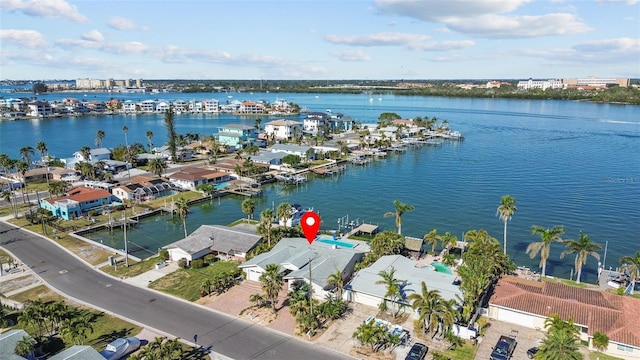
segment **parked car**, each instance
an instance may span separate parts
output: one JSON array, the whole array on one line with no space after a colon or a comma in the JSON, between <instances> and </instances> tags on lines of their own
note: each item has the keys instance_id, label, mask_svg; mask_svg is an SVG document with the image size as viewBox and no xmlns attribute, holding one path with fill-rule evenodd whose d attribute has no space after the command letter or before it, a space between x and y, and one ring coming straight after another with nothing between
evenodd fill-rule
<instances>
[{"instance_id":1,"label":"parked car","mask_svg":"<svg viewBox=\"0 0 640 360\"><path fill-rule=\"evenodd\" d=\"M405 358L405 360L422 360L425 358L428 351L428 347L425 345L421 343L415 343L411 348Z\"/></svg>"},{"instance_id":2,"label":"parked car","mask_svg":"<svg viewBox=\"0 0 640 360\"><path fill-rule=\"evenodd\" d=\"M535 355L538 351L538 347L533 347L527 350L527 355L529 359L533 359Z\"/></svg>"},{"instance_id":3,"label":"parked car","mask_svg":"<svg viewBox=\"0 0 640 360\"><path fill-rule=\"evenodd\" d=\"M502 335L494 347L490 356L490 360L508 360L510 359L517 344L515 337L511 336Z\"/></svg>"}]
</instances>

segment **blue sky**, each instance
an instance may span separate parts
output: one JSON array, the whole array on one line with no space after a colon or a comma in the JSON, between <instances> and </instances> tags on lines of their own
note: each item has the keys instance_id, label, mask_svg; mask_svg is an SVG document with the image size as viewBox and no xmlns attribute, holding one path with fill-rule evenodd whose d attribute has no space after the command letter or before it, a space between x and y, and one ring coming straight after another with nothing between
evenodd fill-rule
<instances>
[{"instance_id":1,"label":"blue sky","mask_svg":"<svg viewBox=\"0 0 640 360\"><path fill-rule=\"evenodd\" d=\"M145 0L130 1L62 0L0 0L0 79L75 79L79 78L150 79L508 79L588 77L640 77L640 0L368 0L211 1Z\"/></svg>"}]
</instances>

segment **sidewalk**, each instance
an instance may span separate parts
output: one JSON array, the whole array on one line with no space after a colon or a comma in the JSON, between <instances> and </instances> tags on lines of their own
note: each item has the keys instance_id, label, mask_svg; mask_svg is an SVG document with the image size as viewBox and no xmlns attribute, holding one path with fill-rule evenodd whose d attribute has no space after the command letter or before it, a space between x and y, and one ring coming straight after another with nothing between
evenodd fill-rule
<instances>
[{"instance_id":1,"label":"sidewalk","mask_svg":"<svg viewBox=\"0 0 640 360\"><path fill-rule=\"evenodd\" d=\"M121 281L137 286L146 288L150 283L167 275L175 271L179 268L176 262L169 262L164 264L166 265L159 269L153 269L134 277L126 278Z\"/></svg>"}]
</instances>

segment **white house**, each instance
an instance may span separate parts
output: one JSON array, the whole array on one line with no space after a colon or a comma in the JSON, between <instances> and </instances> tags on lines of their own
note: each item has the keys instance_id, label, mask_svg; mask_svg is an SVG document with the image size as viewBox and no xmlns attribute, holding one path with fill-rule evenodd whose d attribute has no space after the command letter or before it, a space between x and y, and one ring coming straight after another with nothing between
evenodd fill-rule
<instances>
[{"instance_id":1,"label":"white house","mask_svg":"<svg viewBox=\"0 0 640 360\"><path fill-rule=\"evenodd\" d=\"M275 144L271 146L271 151L274 153L282 153L299 156L303 161L310 160L315 160L315 152L313 147L307 146L303 146L292 144Z\"/></svg>"},{"instance_id":2,"label":"white house","mask_svg":"<svg viewBox=\"0 0 640 360\"><path fill-rule=\"evenodd\" d=\"M290 288L295 281L300 280L310 283L309 275L311 266L311 280L313 296L317 298L322 299L334 289L327 281L329 275L339 271L342 275L343 280L350 278L353 273L355 264L361 260L368 249L357 242L342 242L342 245L336 245L318 240L314 241L310 246L305 238L282 238L270 252L260 254L238 266L246 273L246 279L250 281L258 281L268 264L275 264L279 265L283 274L283 278Z\"/></svg>"},{"instance_id":3,"label":"white house","mask_svg":"<svg viewBox=\"0 0 640 360\"><path fill-rule=\"evenodd\" d=\"M171 106L171 103L168 101L162 100L158 102L156 106L155 111L159 113L163 113L168 110Z\"/></svg>"},{"instance_id":4,"label":"white house","mask_svg":"<svg viewBox=\"0 0 640 360\"><path fill-rule=\"evenodd\" d=\"M199 259L212 252L211 248L214 241L212 237L208 236L201 231L202 227L200 228L183 239L165 246L162 248L167 250L169 254L169 259L172 261L178 261L181 259L185 259L189 265L194 260Z\"/></svg>"},{"instance_id":5,"label":"white house","mask_svg":"<svg viewBox=\"0 0 640 360\"><path fill-rule=\"evenodd\" d=\"M294 134L298 134L302 135L303 127L303 123L291 120L286 120L282 119L269 122L265 124L265 132L268 136L270 138L282 140L289 140L294 138Z\"/></svg>"},{"instance_id":6,"label":"white house","mask_svg":"<svg viewBox=\"0 0 640 360\"><path fill-rule=\"evenodd\" d=\"M204 99L202 103L204 109L202 110L206 113L218 113L219 111L219 101L215 99Z\"/></svg>"},{"instance_id":7,"label":"white house","mask_svg":"<svg viewBox=\"0 0 640 360\"><path fill-rule=\"evenodd\" d=\"M49 103L45 101L35 101L28 103L28 109L27 114L31 116L43 117L44 116L49 116L53 114L53 111Z\"/></svg>"},{"instance_id":8,"label":"white house","mask_svg":"<svg viewBox=\"0 0 640 360\"><path fill-rule=\"evenodd\" d=\"M640 358L640 322L638 316L640 312L640 299L627 296L622 296L604 291L579 288L554 282L539 282L511 276L504 276L499 280L489 301L488 314L490 318L534 329L544 329L545 320L553 314L557 314L563 320L573 319L575 325L579 327L581 340L589 342L589 348L594 350L592 340L595 333L600 332L606 334L609 339L608 347L604 350L605 354L625 359Z\"/></svg>"},{"instance_id":9,"label":"white house","mask_svg":"<svg viewBox=\"0 0 640 360\"><path fill-rule=\"evenodd\" d=\"M343 295L344 299L377 308L384 299L387 290L385 285L375 283L381 279L379 272L395 269L394 277L402 282L401 290L402 298L394 300L410 308L410 304L407 298L409 294L421 292L421 283L425 282L429 290L438 290L441 296L446 300L457 299L456 295L462 296L462 292L456 284L456 276L450 273L438 271L436 270L445 268L430 266L416 267L416 262L401 255L389 255L383 256L370 266L359 271L350 284L346 285Z\"/></svg>"},{"instance_id":10,"label":"white house","mask_svg":"<svg viewBox=\"0 0 640 360\"><path fill-rule=\"evenodd\" d=\"M140 109L140 111L144 112L151 113L156 111L157 102L154 100L145 100L143 101L138 103L138 105Z\"/></svg>"},{"instance_id":11,"label":"white house","mask_svg":"<svg viewBox=\"0 0 640 360\"><path fill-rule=\"evenodd\" d=\"M136 112L137 107L135 102L131 100L127 100L122 103L122 111L126 113L132 113Z\"/></svg>"},{"instance_id":12,"label":"white house","mask_svg":"<svg viewBox=\"0 0 640 360\"><path fill-rule=\"evenodd\" d=\"M318 112L309 112L303 120L303 125L304 131L315 135L316 134L320 136L324 135L325 130L329 130L330 124L330 117L326 113Z\"/></svg>"},{"instance_id":13,"label":"white house","mask_svg":"<svg viewBox=\"0 0 640 360\"><path fill-rule=\"evenodd\" d=\"M168 176L171 183L185 190L195 190L198 185L211 183L218 184L232 180L228 173L203 168L191 167L186 167Z\"/></svg>"}]
</instances>

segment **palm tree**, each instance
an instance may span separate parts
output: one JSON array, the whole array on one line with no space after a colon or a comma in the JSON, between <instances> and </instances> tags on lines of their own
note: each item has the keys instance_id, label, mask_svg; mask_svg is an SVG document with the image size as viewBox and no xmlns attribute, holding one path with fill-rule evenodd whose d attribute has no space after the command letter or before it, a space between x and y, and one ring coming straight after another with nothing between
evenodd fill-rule
<instances>
[{"instance_id":1,"label":"palm tree","mask_svg":"<svg viewBox=\"0 0 640 360\"><path fill-rule=\"evenodd\" d=\"M441 322L443 326L442 332L445 333L447 328L451 327L454 321L452 311L448 306L448 303L443 299L438 290L428 290L426 283L421 281L421 293L413 293L408 296L408 299L411 303L412 308L418 312L419 316L418 321L426 334L428 331L432 333L432 337L436 335L438 331L437 327Z\"/></svg>"},{"instance_id":2,"label":"palm tree","mask_svg":"<svg viewBox=\"0 0 640 360\"><path fill-rule=\"evenodd\" d=\"M28 164L29 168L31 163L30 159L35 153L34 149L30 146L25 146L27 147L22 147L19 151L20 156L22 157L24 161Z\"/></svg>"},{"instance_id":3,"label":"palm tree","mask_svg":"<svg viewBox=\"0 0 640 360\"><path fill-rule=\"evenodd\" d=\"M448 251L451 248L456 246L458 241L458 240L457 236L453 235L449 232L445 232L445 234L440 236L440 239L442 247Z\"/></svg>"},{"instance_id":4,"label":"palm tree","mask_svg":"<svg viewBox=\"0 0 640 360\"><path fill-rule=\"evenodd\" d=\"M43 162L46 155L48 150L47 146L44 141L39 141L36 145L36 149L37 149L41 156L41 159Z\"/></svg>"},{"instance_id":5,"label":"palm tree","mask_svg":"<svg viewBox=\"0 0 640 360\"><path fill-rule=\"evenodd\" d=\"M564 242L566 249L560 255L561 259L568 254L576 254L575 262L576 276L576 283L580 283L581 273L582 267L586 262L589 255L593 257L597 260L600 260L600 257L596 250L602 249L602 246L592 241L590 237L582 232L580 232L580 237L578 241L574 240L565 240Z\"/></svg>"},{"instance_id":6,"label":"palm tree","mask_svg":"<svg viewBox=\"0 0 640 360\"><path fill-rule=\"evenodd\" d=\"M279 204L276 210L276 214L278 219L283 221L285 227L287 227L287 222L291 219L292 213L291 206L289 203L285 202L280 204Z\"/></svg>"},{"instance_id":7,"label":"palm tree","mask_svg":"<svg viewBox=\"0 0 640 360\"><path fill-rule=\"evenodd\" d=\"M267 236L269 250L271 247L271 230L275 217L273 212L271 209L267 208L267 209L263 210L260 215L260 219L261 225L264 230L265 231Z\"/></svg>"},{"instance_id":8,"label":"palm tree","mask_svg":"<svg viewBox=\"0 0 640 360\"><path fill-rule=\"evenodd\" d=\"M437 234L437 229L433 229L423 237L426 242L432 246L432 254L435 250L435 248L440 240L441 240L441 236Z\"/></svg>"},{"instance_id":9,"label":"palm tree","mask_svg":"<svg viewBox=\"0 0 640 360\"><path fill-rule=\"evenodd\" d=\"M252 199L245 199L241 204L241 208L243 213L247 214L247 221L249 222L252 218L255 211L255 201Z\"/></svg>"},{"instance_id":10,"label":"palm tree","mask_svg":"<svg viewBox=\"0 0 640 360\"><path fill-rule=\"evenodd\" d=\"M550 246L552 242L562 242L561 236L565 231L564 226L555 226L551 229L547 228L546 229L538 225L534 225L531 229L531 234L539 234L541 238L541 242L534 242L529 244L525 252L533 259L540 251L540 262L539 266L542 270L541 275L543 279L546 275L546 263L550 253Z\"/></svg>"},{"instance_id":11,"label":"palm tree","mask_svg":"<svg viewBox=\"0 0 640 360\"><path fill-rule=\"evenodd\" d=\"M501 202L497 209L497 215L504 223L503 239L504 243L504 252L506 255L507 243L507 222L511 220L513 214L516 212L517 208L515 205L516 201L514 198L509 195L506 195L501 198Z\"/></svg>"},{"instance_id":12,"label":"palm tree","mask_svg":"<svg viewBox=\"0 0 640 360\"><path fill-rule=\"evenodd\" d=\"M386 299L391 299L391 308L394 319L397 315L394 309L394 304L398 299L401 294L401 290L400 286L403 281L395 278L396 269L392 267L389 271L380 271L378 274L382 279L375 282L375 284L381 284L386 286L386 290L385 297L383 300L383 305L386 301Z\"/></svg>"},{"instance_id":13,"label":"palm tree","mask_svg":"<svg viewBox=\"0 0 640 360\"><path fill-rule=\"evenodd\" d=\"M14 201L13 202L12 192L9 190L3 190L1 194L1 198L9 203L13 211L14 215L14 217L17 217L17 207Z\"/></svg>"},{"instance_id":14,"label":"palm tree","mask_svg":"<svg viewBox=\"0 0 640 360\"><path fill-rule=\"evenodd\" d=\"M549 332L543 340L534 358L539 359L575 360L580 360L583 358L578 349L578 345L576 336L566 331L561 331L557 332Z\"/></svg>"},{"instance_id":15,"label":"palm tree","mask_svg":"<svg viewBox=\"0 0 640 360\"><path fill-rule=\"evenodd\" d=\"M28 336L23 336L23 338L16 343L14 351L16 355L18 355L25 358L31 354L35 351L36 341L32 338Z\"/></svg>"},{"instance_id":16,"label":"palm tree","mask_svg":"<svg viewBox=\"0 0 640 360\"><path fill-rule=\"evenodd\" d=\"M398 229L398 234L401 234L402 224L402 216L405 212L410 211L415 209L412 205L403 203L395 199L393 202L395 208L395 212L388 212L384 214L384 217L390 217L395 216L395 223Z\"/></svg>"},{"instance_id":17,"label":"palm tree","mask_svg":"<svg viewBox=\"0 0 640 360\"><path fill-rule=\"evenodd\" d=\"M98 130L96 134L96 138L97 146L102 147L102 142L105 136L105 132L102 130Z\"/></svg>"},{"instance_id":18,"label":"palm tree","mask_svg":"<svg viewBox=\"0 0 640 360\"><path fill-rule=\"evenodd\" d=\"M638 252L633 256L625 256L619 259L622 265L620 270L624 273L625 272L629 275L632 286L631 287L631 292L633 295L633 289L635 288L635 284L640 277L640 252Z\"/></svg>"},{"instance_id":19,"label":"palm tree","mask_svg":"<svg viewBox=\"0 0 640 360\"><path fill-rule=\"evenodd\" d=\"M272 307L273 312L276 313L276 307L278 295L282 287L283 282L282 275L280 271L280 266L276 264L272 263L273 264L267 264L264 272L259 278L261 285L262 289L265 293L265 295L270 302Z\"/></svg>"},{"instance_id":20,"label":"palm tree","mask_svg":"<svg viewBox=\"0 0 640 360\"><path fill-rule=\"evenodd\" d=\"M19 161L17 162L16 162L15 166L17 170L21 175L21 177L23 181L23 188L26 192L26 178L25 173L29 170L29 166L27 162L23 161Z\"/></svg>"},{"instance_id":21,"label":"palm tree","mask_svg":"<svg viewBox=\"0 0 640 360\"><path fill-rule=\"evenodd\" d=\"M5 153L1 153L0 156L0 166L2 166L4 172L9 172L9 170L13 162L13 160L9 158L9 156Z\"/></svg>"},{"instance_id":22,"label":"palm tree","mask_svg":"<svg viewBox=\"0 0 640 360\"><path fill-rule=\"evenodd\" d=\"M153 132L151 130L147 130L149 131L146 131L146 136L148 141L149 151L151 151L153 144L152 145Z\"/></svg>"},{"instance_id":23,"label":"palm tree","mask_svg":"<svg viewBox=\"0 0 640 360\"><path fill-rule=\"evenodd\" d=\"M343 282L342 273L340 270L337 270L333 273L329 274L328 278L327 279L327 285L334 286L337 288L338 292L338 299L342 299L342 292L344 284Z\"/></svg>"},{"instance_id":24,"label":"palm tree","mask_svg":"<svg viewBox=\"0 0 640 360\"><path fill-rule=\"evenodd\" d=\"M161 176L168 167L165 160L162 158L152 158L154 159L150 159L148 163L148 167L151 173L157 176Z\"/></svg>"},{"instance_id":25,"label":"palm tree","mask_svg":"<svg viewBox=\"0 0 640 360\"><path fill-rule=\"evenodd\" d=\"M186 220L188 215L189 209L189 205L188 200L182 197L179 197L175 202L175 208L176 214L178 214L181 219L183 223L184 233L185 238L188 236L187 231Z\"/></svg>"},{"instance_id":26,"label":"palm tree","mask_svg":"<svg viewBox=\"0 0 640 360\"><path fill-rule=\"evenodd\" d=\"M592 344L595 349L600 352L602 352L607 348L609 343L609 339L607 335L604 333L599 331L595 333L594 334L592 340Z\"/></svg>"},{"instance_id":27,"label":"palm tree","mask_svg":"<svg viewBox=\"0 0 640 360\"><path fill-rule=\"evenodd\" d=\"M91 161L91 151L90 147L86 146L82 146L80 150L80 153L86 163Z\"/></svg>"}]
</instances>

